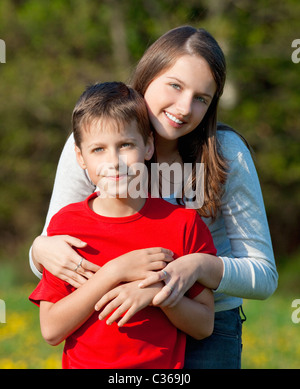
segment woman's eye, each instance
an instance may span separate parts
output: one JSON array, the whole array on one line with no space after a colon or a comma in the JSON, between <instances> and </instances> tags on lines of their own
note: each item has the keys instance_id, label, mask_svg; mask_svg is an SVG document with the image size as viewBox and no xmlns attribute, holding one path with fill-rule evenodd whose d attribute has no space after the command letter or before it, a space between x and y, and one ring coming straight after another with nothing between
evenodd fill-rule
<instances>
[{"instance_id":1,"label":"woman's eye","mask_svg":"<svg viewBox=\"0 0 300 389\"><path fill-rule=\"evenodd\" d=\"M181 89L180 85L175 83L172 83L170 84L172 88L173 87L175 89L180 90Z\"/></svg>"},{"instance_id":2,"label":"woman's eye","mask_svg":"<svg viewBox=\"0 0 300 389\"><path fill-rule=\"evenodd\" d=\"M196 100L201 102L205 104L207 104L207 100L201 96L196 96L195 98Z\"/></svg>"}]
</instances>

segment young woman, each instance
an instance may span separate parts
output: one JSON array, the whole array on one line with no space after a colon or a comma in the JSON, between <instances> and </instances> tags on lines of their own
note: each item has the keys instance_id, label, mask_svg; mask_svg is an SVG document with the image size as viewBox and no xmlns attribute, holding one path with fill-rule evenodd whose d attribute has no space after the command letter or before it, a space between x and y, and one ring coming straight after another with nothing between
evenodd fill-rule
<instances>
[{"instance_id":1,"label":"young woman","mask_svg":"<svg viewBox=\"0 0 300 389\"><path fill-rule=\"evenodd\" d=\"M217 250L217 256L202 254L192 254L179 261L170 262L164 269L153 273L144 282L144 286L162 279L167 284L154 300L155 304L174 306L196 280L215 291L215 331L209 338L199 341L188 337L186 355L186 368L239 368L241 363L241 320L239 312L243 298L264 299L270 296L277 287L277 274L269 231L259 182L247 143L233 130L223 125L217 125L217 106L224 87L226 71L224 55L216 41L206 30L184 26L172 30L161 37L146 51L137 67L132 79L132 84L145 98L151 122L155 131L156 158L159 163L192 163L194 171L199 163L204 164L204 204L198 211L210 230ZM35 239L32 249L31 268L39 276L43 267L74 286L79 286L98 269L86 260L82 260L72 247L79 247L85 244L74 237L64 236L49 237L41 236ZM69 138L62 153L58 168L52 197L43 235L53 214L66 204L82 200L95 190L87 174L76 166L73 138ZM158 255L150 249L126 254L140 257ZM173 197L166 200L173 202L178 201ZM182 193L182 203L186 199Z\"/></svg>"}]
</instances>

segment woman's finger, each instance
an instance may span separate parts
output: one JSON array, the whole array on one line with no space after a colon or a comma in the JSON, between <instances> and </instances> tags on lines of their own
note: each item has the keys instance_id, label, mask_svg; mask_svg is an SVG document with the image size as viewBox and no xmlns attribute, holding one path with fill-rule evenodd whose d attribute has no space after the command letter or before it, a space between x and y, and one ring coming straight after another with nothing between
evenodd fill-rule
<instances>
[{"instance_id":1,"label":"woman's finger","mask_svg":"<svg viewBox=\"0 0 300 389\"><path fill-rule=\"evenodd\" d=\"M78 248L86 247L87 243L77 238L73 237L69 235L64 235L64 239L69 245Z\"/></svg>"},{"instance_id":2,"label":"woman's finger","mask_svg":"<svg viewBox=\"0 0 300 389\"><path fill-rule=\"evenodd\" d=\"M88 272L88 271L93 273L97 272L100 268L101 267L97 265L85 259L84 259L81 265L81 266L83 270Z\"/></svg>"},{"instance_id":3,"label":"woman's finger","mask_svg":"<svg viewBox=\"0 0 300 389\"><path fill-rule=\"evenodd\" d=\"M63 274L61 275L61 279L77 289L84 284L87 280L86 278L81 275L70 270L66 270L65 274Z\"/></svg>"},{"instance_id":4,"label":"woman's finger","mask_svg":"<svg viewBox=\"0 0 300 389\"><path fill-rule=\"evenodd\" d=\"M100 268L101 267L83 258L81 258L75 268L77 273L82 275L87 279L92 277Z\"/></svg>"},{"instance_id":5,"label":"woman's finger","mask_svg":"<svg viewBox=\"0 0 300 389\"><path fill-rule=\"evenodd\" d=\"M152 302L154 306L162 305L163 307L162 303L172 294L172 290L169 286L165 285L161 290L154 298Z\"/></svg>"},{"instance_id":6,"label":"woman's finger","mask_svg":"<svg viewBox=\"0 0 300 389\"><path fill-rule=\"evenodd\" d=\"M151 275L139 283L138 287L143 288L154 284L160 281L167 279L168 275L168 274L165 270L161 270L161 271L156 272Z\"/></svg>"}]
</instances>

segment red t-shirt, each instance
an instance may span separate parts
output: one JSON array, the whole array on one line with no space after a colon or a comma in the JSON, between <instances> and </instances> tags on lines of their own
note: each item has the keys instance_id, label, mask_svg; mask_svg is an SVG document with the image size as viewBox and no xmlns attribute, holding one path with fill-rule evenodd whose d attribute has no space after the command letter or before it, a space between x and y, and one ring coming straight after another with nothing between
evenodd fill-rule
<instances>
[{"instance_id":1,"label":"red t-shirt","mask_svg":"<svg viewBox=\"0 0 300 389\"><path fill-rule=\"evenodd\" d=\"M98 195L93 193L85 201L69 205L65 207L53 216L48 228L48 235L58 235L67 234L81 239L88 244L85 248L76 250L86 259L101 266L107 262L123 254L133 250L152 247L163 247L172 250L175 258L189 253L202 252L215 255L216 251L209 231L205 224L194 210L186 209L181 206L175 206L159 198L148 198L143 208L136 214L120 218L111 218L98 215L89 208L88 201ZM182 368L184 363L185 345L185 334L174 326L160 308L149 306L136 313L125 325L119 328L116 323L108 325L103 321L98 320L98 312L94 313L84 324L66 339L63 355L63 368L96 368L109 369L132 368ZM30 296L30 300L38 305L41 300L56 302L74 291L74 288L45 270L41 281ZM203 290L202 286L197 283L190 290L189 298L193 298Z\"/></svg>"}]
</instances>

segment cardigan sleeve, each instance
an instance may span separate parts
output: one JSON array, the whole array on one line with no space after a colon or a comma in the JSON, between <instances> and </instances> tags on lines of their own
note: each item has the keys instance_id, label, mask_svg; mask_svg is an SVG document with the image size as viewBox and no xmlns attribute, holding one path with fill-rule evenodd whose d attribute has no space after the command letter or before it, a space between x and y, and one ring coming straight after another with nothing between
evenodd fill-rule
<instances>
[{"instance_id":1,"label":"cardigan sleeve","mask_svg":"<svg viewBox=\"0 0 300 389\"><path fill-rule=\"evenodd\" d=\"M229 162L230 167L222 203L221 212L225 224L226 232L231 248L231 255L220 257L224 264L223 277L216 292L225 293L229 295L252 299L264 299L268 297L276 290L278 279L270 234L259 179L249 150L240 139L236 140L238 136L232 133L229 137L234 137L237 147L234 157ZM231 147L231 158L233 156Z\"/></svg>"}]
</instances>

